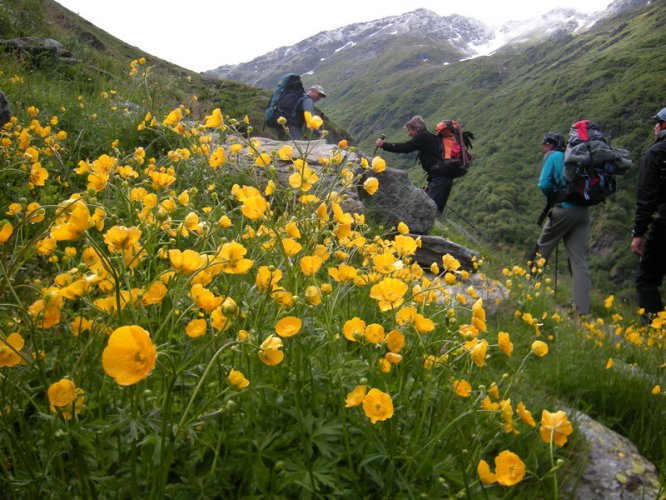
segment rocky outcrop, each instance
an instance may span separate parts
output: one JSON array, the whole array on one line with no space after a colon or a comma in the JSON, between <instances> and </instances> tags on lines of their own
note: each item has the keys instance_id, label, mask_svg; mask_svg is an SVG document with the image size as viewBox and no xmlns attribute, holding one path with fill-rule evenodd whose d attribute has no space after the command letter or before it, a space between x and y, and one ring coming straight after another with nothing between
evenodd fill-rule
<instances>
[{"instance_id":1,"label":"rocky outcrop","mask_svg":"<svg viewBox=\"0 0 666 500\"><path fill-rule=\"evenodd\" d=\"M586 463L581 476L564 484L567 497L579 500L629 500L658 499L661 492L656 467L640 454L634 444L629 440L582 413L576 412L573 423L587 441Z\"/></svg>"},{"instance_id":2,"label":"rocky outcrop","mask_svg":"<svg viewBox=\"0 0 666 500\"><path fill-rule=\"evenodd\" d=\"M70 51L65 48L61 43L56 40L48 38L32 37L23 37L12 39L0 41L0 45L6 49L20 52L34 59L47 58L55 58L61 62L73 63L78 61L72 55Z\"/></svg>"}]
</instances>

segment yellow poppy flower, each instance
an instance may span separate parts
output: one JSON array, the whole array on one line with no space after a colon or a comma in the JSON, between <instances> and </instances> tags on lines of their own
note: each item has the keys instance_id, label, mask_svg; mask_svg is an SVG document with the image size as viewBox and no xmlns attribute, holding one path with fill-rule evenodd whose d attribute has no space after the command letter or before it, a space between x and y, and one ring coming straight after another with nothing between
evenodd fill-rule
<instances>
[{"instance_id":1,"label":"yellow poppy flower","mask_svg":"<svg viewBox=\"0 0 666 500\"><path fill-rule=\"evenodd\" d=\"M537 340L532 343L531 348L531 352L537 356L539 357L543 357L547 355L548 353L548 346L545 342Z\"/></svg>"},{"instance_id":2,"label":"yellow poppy flower","mask_svg":"<svg viewBox=\"0 0 666 500\"><path fill-rule=\"evenodd\" d=\"M346 321L343 327L343 333L346 339L353 342L357 341L360 337L364 336L366 327L366 323L361 318L355 317L351 319Z\"/></svg>"},{"instance_id":3,"label":"yellow poppy flower","mask_svg":"<svg viewBox=\"0 0 666 500\"><path fill-rule=\"evenodd\" d=\"M291 337L299 333L302 326L302 322L299 318L292 316L288 316L281 319L276 323L275 328L276 333L281 337L286 338Z\"/></svg>"},{"instance_id":4,"label":"yellow poppy flower","mask_svg":"<svg viewBox=\"0 0 666 500\"><path fill-rule=\"evenodd\" d=\"M250 385L250 383L245 377L242 372L234 369L231 369L228 376L228 380L231 385L238 390L244 389Z\"/></svg>"},{"instance_id":5,"label":"yellow poppy flower","mask_svg":"<svg viewBox=\"0 0 666 500\"><path fill-rule=\"evenodd\" d=\"M365 396L362 403L365 415L369 418L372 424L389 419L393 416L393 404L390 395L377 389L373 388Z\"/></svg>"},{"instance_id":6,"label":"yellow poppy flower","mask_svg":"<svg viewBox=\"0 0 666 500\"><path fill-rule=\"evenodd\" d=\"M523 422L532 427L536 427L536 423L531 413L525 406L521 400L516 408L516 412L519 416Z\"/></svg>"},{"instance_id":7,"label":"yellow poppy flower","mask_svg":"<svg viewBox=\"0 0 666 500\"><path fill-rule=\"evenodd\" d=\"M495 459L495 474L498 483L505 486L512 486L522 481L525 475L525 465L519 457L514 453L504 449Z\"/></svg>"},{"instance_id":8,"label":"yellow poppy flower","mask_svg":"<svg viewBox=\"0 0 666 500\"><path fill-rule=\"evenodd\" d=\"M1 339L0 340L0 367L11 367L20 364L23 360L19 353L23 348L25 343L23 338L17 331L8 335L6 341Z\"/></svg>"},{"instance_id":9,"label":"yellow poppy flower","mask_svg":"<svg viewBox=\"0 0 666 500\"><path fill-rule=\"evenodd\" d=\"M282 339L273 335L271 335L262 342L258 355L261 361L268 366L275 366L284 360L284 354L281 350L283 346Z\"/></svg>"},{"instance_id":10,"label":"yellow poppy flower","mask_svg":"<svg viewBox=\"0 0 666 500\"><path fill-rule=\"evenodd\" d=\"M399 307L404 301L404 295L409 289L408 285L401 280L393 278L384 278L382 281L372 286L370 293L370 297L378 301L378 305L381 311L387 311Z\"/></svg>"},{"instance_id":11,"label":"yellow poppy flower","mask_svg":"<svg viewBox=\"0 0 666 500\"><path fill-rule=\"evenodd\" d=\"M455 393L460 397L466 398L470 396L472 391L472 387L466 380L462 379L458 379L453 381L452 385Z\"/></svg>"},{"instance_id":12,"label":"yellow poppy flower","mask_svg":"<svg viewBox=\"0 0 666 500\"><path fill-rule=\"evenodd\" d=\"M390 351L394 353L399 353L405 345L405 338L403 334L399 330L395 329L386 334L385 342Z\"/></svg>"},{"instance_id":13,"label":"yellow poppy flower","mask_svg":"<svg viewBox=\"0 0 666 500\"><path fill-rule=\"evenodd\" d=\"M513 344L510 340L510 335L506 332L500 331L498 334L498 344L501 351L506 357L511 357L513 350Z\"/></svg>"},{"instance_id":14,"label":"yellow poppy flower","mask_svg":"<svg viewBox=\"0 0 666 500\"><path fill-rule=\"evenodd\" d=\"M317 273L320 269L323 264L323 260L320 256L316 255L312 255L310 256L305 256L300 259L299 264L301 270L305 276L311 276Z\"/></svg>"},{"instance_id":15,"label":"yellow poppy flower","mask_svg":"<svg viewBox=\"0 0 666 500\"><path fill-rule=\"evenodd\" d=\"M477 466L477 473L482 483L487 485L495 483L497 480L496 475L490 471L489 464L484 460L480 460Z\"/></svg>"},{"instance_id":16,"label":"yellow poppy flower","mask_svg":"<svg viewBox=\"0 0 666 500\"><path fill-rule=\"evenodd\" d=\"M13 228L12 224L7 221L3 221L1 222L0 223L0 244L4 243L10 238L13 233Z\"/></svg>"},{"instance_id":17,"label":"yellow poppy flower","mask_svg":"<svg viewBox=\"0 0 666 500\"><path fill-rule=\"evenodd\" d=\"M348 408L358 406L362 404L365 397L367 393L367 385L358 385L348 394L345 400L345 407Z\"/></svg>"},{"instance_id":18,"label":"yellow poppy flower","mask_svg":"<svg viewBox=\"0 0 666 500\"><path fill-rule=\"evenodd\" d=\"M377 173L380 173L386 170L386 162L381 156L377 156L372 159L371 166L372 170Z\"/></svg>"},{"instance_id":19,"label":"yellow poppy flower","mask_svg":"<svg viewBox=\"0 0 666 500\"><path fill-rule=\"evenodd\" d=\"M102 354L102 362L104 371L120 385L131 385L145 378L151 373L155 366L157 358L157 351L147 331L138 325L118 327L109 337L107 345Z\"/></svg>"},{"instance_id":20,"label":"yellow poppy flower","mask_svg":"<svg viewBox=\"0 0 666 500\"><path fill-rule=\"evenodd\" d=\"M375 177L369 177L364 181L363 185L363 189L370 195L374 195L377 191L379 187L379 182L377 178Z\"/></svg>"},{"instance_id":21,"label":"yellow poppy flower","mask_svg":"<svg viewBox=\"0 0 666 500\"><path fill-rule=\"evenodd\" d=\"M383 326L376 323L371 324L367 325L364 331L364 336L369 342L373 344L377 344L383 341L385 336L385 331Z\"/></svg>"},{"instance_id":22,"label":"yellow poppy flower","mask_svg":"<svg viewBox=\"0 0 666 500\"><path fill-rule=\"evenodd\" d=\"M569 421L566 413L561 410L553 413L543 409L540 429L539 429L542 440L547 443L553 442L555 445L562 446L567 442L567 438L573 431L573 426Z\"/></svg>"}]
</instances>

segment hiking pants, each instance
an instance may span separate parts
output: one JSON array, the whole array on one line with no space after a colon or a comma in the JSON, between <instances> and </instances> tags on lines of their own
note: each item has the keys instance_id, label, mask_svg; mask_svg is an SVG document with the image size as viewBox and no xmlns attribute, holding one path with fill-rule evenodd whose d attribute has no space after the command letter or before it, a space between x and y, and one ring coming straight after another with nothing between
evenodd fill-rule
<instances>
[{"instance_id":1,"label":"hiking pants","mask_svg":"<svg viewBox=\"0 0 666 500\"><path fill-rule=\"evenodd\" d=\"M652 222L650 231L647 234L644 252L640 260L638 272L636 278L636 288L639 307L644 308L646 313L657 313L664 309L659 289L666 273L666 220L662 217L657 217Z\"/></svg>"},{"instance_id":2,"label":"hiking pants","mask_svg":"<svg viewBox=\"0 0 666 500\"><path fill-rule=\"evenodd\" d=\"M589 292L591 285L587 260L588 248L588 239L590 227L588 211L586 207L576 207L564 208L555 206L547 220L537 243L539 253L547 260L560 240L564 241L565 248L571 265L573 301L578 314L589 314Z\"/></svg>"},{"instance_id":3,"label":"hiking pants","mask_svg":"<svg viewBox=\"0 0 666 500\"><path fill-rule=\"evenodd\" d=\"M442 213L446 205L453 183L453 178L449 177L445 177L432 177L429 181L426 189L426 193L436 204L438 212Z\"/></svg>"}]
</instances>

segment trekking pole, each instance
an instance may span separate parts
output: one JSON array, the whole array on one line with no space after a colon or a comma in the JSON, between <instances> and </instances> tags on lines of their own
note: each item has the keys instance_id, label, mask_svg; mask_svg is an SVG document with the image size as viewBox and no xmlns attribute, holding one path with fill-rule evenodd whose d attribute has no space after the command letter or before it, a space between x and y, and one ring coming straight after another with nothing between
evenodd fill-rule
<instances>
[{"instance_id":1,"label":"trekking pole","mask_svg":"<svg viewBox=\"0 0 666 500\"><path fill-rule=\"evenodd\" d=\"M555 265L554 269L555 273L554 280L554 293L556 297L557 292L557 288L558 268L559 257L558 255L559 241L556 245L555 250Z\"/></svg>"},{"instance_id":2,"label":"trekking pole","mask_svg":"<svg viewBox=\"0 0 666 500\"><path fill-rule=\"evenodd\" d=\"M479 230L467 219L458 212L454 210L448 205L447 205L445 210L449 210L456 215L465 222L476 232L484 239L489 243L493 244L495 243L491 240L484 234Z\"/></svg>"},{"instance_id":3,"label":"trekking pole","mask_svg":"<svg viewBox=\"0 0 666 500\"><path fill-rule=\"evenodd\" d=\"M376 146L373 152L372 158L373 157L374 159L377 150L378 148L378 146ZM384 140L385 139L385 135L382 134L380 137L381 140Z\"/></svg>"}]
</instances>

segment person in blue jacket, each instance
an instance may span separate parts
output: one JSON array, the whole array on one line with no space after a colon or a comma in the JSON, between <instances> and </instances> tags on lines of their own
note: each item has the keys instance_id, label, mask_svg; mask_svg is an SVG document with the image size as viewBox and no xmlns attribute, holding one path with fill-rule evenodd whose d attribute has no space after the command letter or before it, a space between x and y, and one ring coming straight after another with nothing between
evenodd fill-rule
<instances>
[{"instance_id":1,"label":"person in blue jacket","mask_svg":"<svg viewBox=\"0 0 666 500\"><path fill-rule=\"evenodd\" d=\"M538 185L542 192L548 197L551 208L537 243L537 252L547 260L561 239L564 241L565 248L569 259L572 276L572 289L573 301L577 315L585 315L589 313L589 292L591 285L588 264L588 240L590 228L589 214L587 207L576 205L562 200L566 182L563 177L565 141L562 135L556 132L549 132L544 135L541 146L544 157Z\"/></svg>"}]
</instances>

